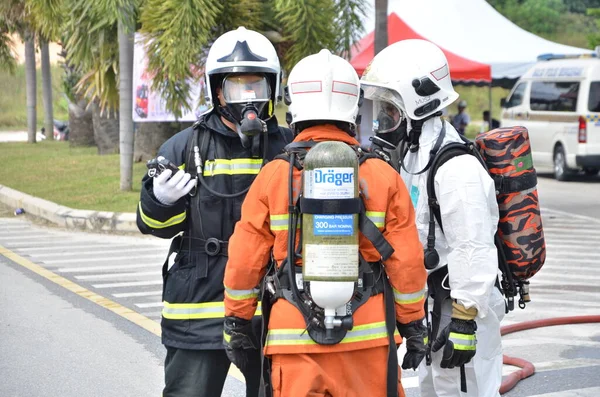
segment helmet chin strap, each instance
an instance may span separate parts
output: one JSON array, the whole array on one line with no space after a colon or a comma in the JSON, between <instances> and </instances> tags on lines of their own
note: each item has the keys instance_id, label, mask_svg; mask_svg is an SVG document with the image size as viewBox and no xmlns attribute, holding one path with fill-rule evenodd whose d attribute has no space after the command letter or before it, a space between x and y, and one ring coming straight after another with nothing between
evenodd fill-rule
<instances>
[{"instance_id":1,"label":"helmet chin strap","mask_svg":"<svg viewBox=\"0 0 600 397\"><path fill-rule=\"evenodd\" d=\"M437 140L436 141L430 152L430 156L427 165L420 171L415 173L408 171L404 165L404 159L409 150L412 154L419 150L419 141L423 126L426 121L435 117L441 116L442 112L438 111L420 120L415 120L409 119L411 129L405 137L405 139L401 142L400 151L401 156L400 161L401 168L406 172L413 175L418 175L424 173L429 169L434 158L440 148L446 134L445 122L442 122L442 128Z\"/></svg>"}]
</instances>

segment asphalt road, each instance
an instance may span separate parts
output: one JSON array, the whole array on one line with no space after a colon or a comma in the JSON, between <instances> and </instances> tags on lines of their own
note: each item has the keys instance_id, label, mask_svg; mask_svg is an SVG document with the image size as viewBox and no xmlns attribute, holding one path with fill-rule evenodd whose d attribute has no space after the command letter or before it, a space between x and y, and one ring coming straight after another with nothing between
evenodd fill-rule
<instances>
[{"instance_id":1,"label":"asphalt road","mask_svg":"<svg viewBox=\"0 0 600 397\"><path fill-rule=\"evenodd\" d=\"M538 178L538 191L541 204L543 208L548 208L578 215L589 216L600 219L600 176L588 177L581 175L574 176L569 182L559 182L554 179L548 174L541 174Z\"/></svg>"},{"instance_id":2,"label":"asphalt road","mask_svg":"<svg viewBox=\"0 0 600 397\"><path fill-rule=\"evenodd\" d=\"M0 353L3 359L0 365L0 396L7 396L160 396L164 351L156 332L161 310L160 294L161 286L160 269L169 241L141 236L117 236L66 231L39 225L22 216L15 217L10 209L0 208L0 247L4 247L0 259ZM597 248L600 242L600 179L582 179L563 184L542 176L539 181L539 191L548 249L548 259L541 272L531 280L532 303L524 310L517 309L505 317L504 325L533 319L590 314L600 314L600 253ZM537 368L537 373L506 395L512 397L563 397L600 395L600 328L597 324L551 327L503 337L505 353L532 361ZM419 396L416 373L406 370L402 378L409 397ZM243 385L230 376L223 396L243 396ZM504 374L512 372L516 368L505 366Z\"/></svg>"}]
</instances>

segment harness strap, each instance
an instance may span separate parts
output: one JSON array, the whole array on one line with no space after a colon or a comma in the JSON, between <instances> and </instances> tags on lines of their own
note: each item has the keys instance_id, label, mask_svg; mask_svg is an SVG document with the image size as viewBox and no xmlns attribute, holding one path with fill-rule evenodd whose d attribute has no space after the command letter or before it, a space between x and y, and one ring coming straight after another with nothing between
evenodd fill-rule
<instances>
[{"instance_id":1,"label":"harness strap","mask_svg":"<svg viewBox=\"0 0 600 397\"><path fill-rule=\"evenodd\" d=\"M532 172L520 176L512 177L505 177L501 175L492 175L496 189L499 194L505 194L527 190L536 187L537 183L537 176L536 172Z\"/></svg>"},{"instance_id":2,"label":"harness strap","mask_svg":"<svg viewBox=\"0 0 600 397\"><path fill-rule=\"evenodd\" d=\"M438 137L434 145L430 151L430 154L428 162L424 168L420 171L415 173L408 171L404 165L404 159L410 149L407 145L407 141L405 140L402 141L400 149L401 156L400 161L400 165L403 170L409 174L414 175L419 175L427 171L432 165L436 156L442 145L444 138L446 134L446 126L444 121L442 121L442 128ZM418 143L417 146L418 149Z\"/></svg>"},{"instance_id":3,"label":"harness strap","mask_svg":"<svg viewBox=\"0 0 600 397\"><path fill-rule=\"evenodd\" d=\"M359 214L361 211L361 198L339 199L313 199L301 197L299 203L300 212L308 214Z\"/></svg>"},{"instance_id":4,"label":"harness strap","mask_svg":"<svg viewBox=\"0 0 600 397\"><path fill-rule=\"evenodd\" d=\"M268 331L268 325L272 306L272 302L267 293L267 284L268 280L264 278L260 286L260 296L262 312L261 321L260 349L261 361L261 372L262 376L259 395L266 397L271 397L273 394L273 388L271 376L271 363L269 358L264 355L264 348L266 343L266 339ZM267 274L271 273L275 267L274 260L271 258L271 262L267 270Z\"/></svg>"},{"instance_id":5,"label":"harness strap","mask_svg":"<svg viewBox=\"0 0 600 397\"><path fill-rule=\"evenodd\" d=\"M366 216L366 211L363 200L360 201L359 228L361 232L373 245L381 256L383 262L385 262L394 252L393 248L385 238L382 233L371 219Z\"/></svg>"},{"instance_id":6,"label":"harness strap","mask_svg":"<svg viewBox=\"0 0 600 397\"><path fill-rule=\"evenodd\" d=\"M396 327L395 306L394 295L389 280L385 276L383 281L384 285L385 317L385 319L388 338L388 351L387 384L387 397L398 397L398 359L394 334Z\"/></svg>"}]
</instances>

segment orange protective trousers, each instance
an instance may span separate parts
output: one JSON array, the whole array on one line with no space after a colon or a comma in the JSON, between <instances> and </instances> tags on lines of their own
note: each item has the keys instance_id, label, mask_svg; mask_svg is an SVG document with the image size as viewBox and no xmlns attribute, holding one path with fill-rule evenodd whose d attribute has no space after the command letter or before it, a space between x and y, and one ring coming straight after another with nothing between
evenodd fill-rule
<instances>
[{"instance_id":1,"label":"orange protective trousers","mask_svg":"<svg viewBox=\"0 0 600 397\"><path fill-rule=\"evenodd\" d=\"M295 354L276 354L271 357L272 381L274 393L273 397L386 397L386 388L388 353L388 346L381 347L333 353ZM398 386L398 397L405 397L403 387L399 381ZM401 380L401 370L398 366L398 379Z\"/></svg>"}]
</instances>

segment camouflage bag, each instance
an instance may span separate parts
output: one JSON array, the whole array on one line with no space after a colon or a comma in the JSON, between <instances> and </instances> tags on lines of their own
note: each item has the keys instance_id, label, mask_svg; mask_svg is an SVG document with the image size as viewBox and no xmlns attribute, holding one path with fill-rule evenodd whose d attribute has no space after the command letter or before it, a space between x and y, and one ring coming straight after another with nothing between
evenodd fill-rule
<instances>
[{"instance_id":1,"label":"camouflage bag","mask_svg":"<svg viewBox=\"0 0 600 397\"><path fill-rule=\"evenodd\" d=\"M431 165L431 170L428 176L427 187L430 209L443 231L439 206L435 195L434 182L435 173L440 166L453 157L465 154L474 155L486 169L495 183L499 212L499 222L496 237L496 246L498 250L499 267L502 273L501 289L507 301L508 310L514 310L514 296L519 295L519 307L524 308L526 303L530 301L528 279L538 272L545 262L546 250L537 190L537 178L531 155L530 143L527 129L523 127L497 128L478 135L474 143L467 140L463 143L451 143L439 149Z\"/></svg>"}]
</instances>

